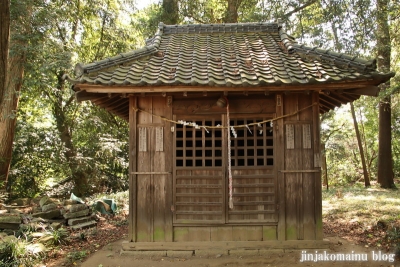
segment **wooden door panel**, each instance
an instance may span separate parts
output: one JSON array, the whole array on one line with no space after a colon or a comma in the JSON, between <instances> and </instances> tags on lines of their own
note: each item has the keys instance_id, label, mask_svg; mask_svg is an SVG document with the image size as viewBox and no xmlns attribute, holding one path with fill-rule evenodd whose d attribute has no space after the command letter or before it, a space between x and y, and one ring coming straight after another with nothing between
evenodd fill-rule
<instances>
[{"instance_id":1,"label":"wooden door panel","mask_svg":"<svg viewBox=\"0 0 400 267\"><path fill-rule=\"evenodd\" d=\"M175 164L174 175L174 225L184 224L211 223L268 223L277 221L276 180L274 173L274 152L273 125L265 117L261 116L257 119L249 119L236 115L231 120L231 125L243 125L234 132L229 131L231 135L231 158L227 154L227 130L215 128L204 129L203 125L214 126L222 124L222 120L211 118L204 119L200 117L182 117L182 121L191 125L177 125L174 140L175 147L174 160ZM233 193L234 209L230 210L228 206L228 181L227 176L228 160L231 160L233 180ZM200 127L192 127L193 123Z\"/></svg>"}]
</instances>

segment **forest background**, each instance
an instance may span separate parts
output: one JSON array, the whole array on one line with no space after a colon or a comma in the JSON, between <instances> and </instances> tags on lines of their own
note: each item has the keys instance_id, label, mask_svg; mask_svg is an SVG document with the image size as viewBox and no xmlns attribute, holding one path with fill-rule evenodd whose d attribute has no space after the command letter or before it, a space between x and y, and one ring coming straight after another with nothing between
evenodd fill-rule
<instances>
[{"instance_id":1,"label":"forest background","mask_svg":"<svg viewBox=\"0 0 400 267\"><path fill-rule=\"evenodd\" d=\"M285 30L303 44L366 58L376 58L379 71L385 72L393 71L400 73L400 5L398 0L303 0L299 1L283 0L260 1L256 0L172 0L154 1L145 7L134 0L0 0L0 187L11 193L11 197L34 197L60 183L59 189L81 195L87 195L104 190L118 191L127 189L128 173L128 127L126 122L87 102L77 103L70 85L63 78L63 74L73 74L75 64L79 62L89 63L124 52L143 47L146 39L154 35L160 22L168 24L251 22L280 22ZM354 103L329 112L321 116L321 124L323 173L324 185L355 185L368 186L376 181L384 188L395 187L395 178L400 176L400 77L397 73L393 79L382 87L378 97L362 97Z\"/></svg>"}]
</instances>

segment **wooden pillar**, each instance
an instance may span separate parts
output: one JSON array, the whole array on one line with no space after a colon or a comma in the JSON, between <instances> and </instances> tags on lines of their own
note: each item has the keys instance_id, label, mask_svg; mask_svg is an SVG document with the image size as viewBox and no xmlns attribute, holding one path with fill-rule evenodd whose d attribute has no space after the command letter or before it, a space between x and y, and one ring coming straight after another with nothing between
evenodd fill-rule
<instances>
[{"instance_id":1,"label":"wooden pillar","mask_svg":"<svg viewBox=\"0 0 400 267\"><path fill-rule=\"evenodd\" d=\"M277 189L278 194L277 195L278 199L277 203L278 213L278 218L277 237L280 242L286 240L286 223L285 216L286 218L285 207L285 178L282 172L284 169L284 122L282 118L274 122L275 126L274 125L275 131L274 150L275 156L274 160L275 164L275 173L277 181L278 191ZM284 100L282 94L276 94L276 117L279 117L283 115L283 106Z\"/></svg>"},{"instance_id":2,"label":"wooden pillar","mask_svg":"<svg viewBox=\"0 0 400 267\"><path fill-rule=\"evenodd\" d=\"M137 183L136 179L137 175L132 173L137 171L137 151L136 147L137 116L137 112L134 110L137 106L137 97L130 97L129 102L129 222L128 237L130 242L136 242L136 224L137 190Z\"/></svg>"},{"instance_id":3,"label":"wooden pillar","mask_svg":"<svg viewBox=\"0 0 400 267\"><path fill-rule=\"evenodd\" d=\"M320 157L321 151L320 146L321 148L320 141L320 124L319 101L319 92L313 92L313 103L317 103L313 107L313 120L314 152L314 167L317 172L315 174L315 218L316 230L315 228L316 234L316 240L323 240L322 211L322 194L321 171L321 166Z\"/></svg>"}]
</instances>

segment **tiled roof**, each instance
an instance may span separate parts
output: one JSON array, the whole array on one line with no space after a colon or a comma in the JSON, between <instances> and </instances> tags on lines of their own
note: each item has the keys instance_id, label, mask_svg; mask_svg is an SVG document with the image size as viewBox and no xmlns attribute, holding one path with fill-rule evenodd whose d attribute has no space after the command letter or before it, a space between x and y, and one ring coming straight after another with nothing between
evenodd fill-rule
<instances>
[{"instance_id":1,"label":"tiled roof","mask_svg":"<svg viewBox=\"0 0 400 267\"><path fill-rule=\"evenodd\" d=\"M144 48L88 64L77 64L74 78L66 77L74 84L89 84L113 86L182 85L203 85L224 87L239 86L269 86L334 83L348 81L367 80L371 79L376 81L376 85L386 81L392 77L394 73L384 74L376 71L376 60L367 60L347 55L317 48L312 48L297 44L294 39L281 30L281 26L277 23L210 24L206 25L165 25L161 23L155 37L148 41Z\"/></svg>"}]
</instances>

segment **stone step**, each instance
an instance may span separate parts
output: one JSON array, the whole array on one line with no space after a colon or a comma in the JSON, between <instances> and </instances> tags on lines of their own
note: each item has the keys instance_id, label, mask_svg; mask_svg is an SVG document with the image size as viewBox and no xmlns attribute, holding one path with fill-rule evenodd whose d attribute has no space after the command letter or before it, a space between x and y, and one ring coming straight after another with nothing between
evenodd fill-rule
<instances>
[{"instance_id":1,"label":"stone step","mask_svg":"<svg viewBox=\"0 0 400 267\"><path fill-rule=\"evenodd\" d=\"M0 223L13 223L20 224L21 222L21 216L18 214L13 214L8 213L6 214L1 214L0 217Z\"/></svg>"},{"instance_id":2,"label":"stone step","mask_svg":"<svg viewBox=\"0 0 400 267\"><path fill-rule=\"evenodd\" d=\"M57 210L53 210L45 212L40 212L32 214L32 217L36 218L40 217L44 219L51 219L58 218L62 215L61 214L60 210L56 209Z\"/></svg>"},{"instance_id":3,"label":"stone step","mask_svg":"<svg viewBox=\"0 0 400 267\"><path fill-rule=\"evenodd\" d=\"M75 212L72 212L66 213L63 215L65 219L79 218L80 217L86 216L88 215L90 211L89 208L85 208L87 209Z\"/></svg>"},{"instance_id":4,"label":"stone step","mask_svg":"<svg viewBox=\"0 0 400 267\"><path fill-rule=\"evenodd\" d=\"M94 227L97 225L97 222L93 220L88 222L78 224L73 226L71 226L72 231L73 230L77 230L89 228Z\"/></svg>"},{"instance_id":5,"label":"stone step","mask_svg":"<svg viewBox=\"0 0 400 267\"><path fill-rule=\"evenodd\" d=\"M87 222L92 220L92 216L87 216L83 217L70 219L68 220L68 224L69 226L73 226L78 224Z\"/></svg>"},{"instance_id":6,"label":"stone step","mask_svg":"<svg viewBox=\"0 0 400 267\"><path fill-rule=\"evenodd\" d=\"M20 226L19 222L18 224L16 223L1 223L0 221L0 229L5 229L18 230Z\"/></svg>"}]
</instances>

